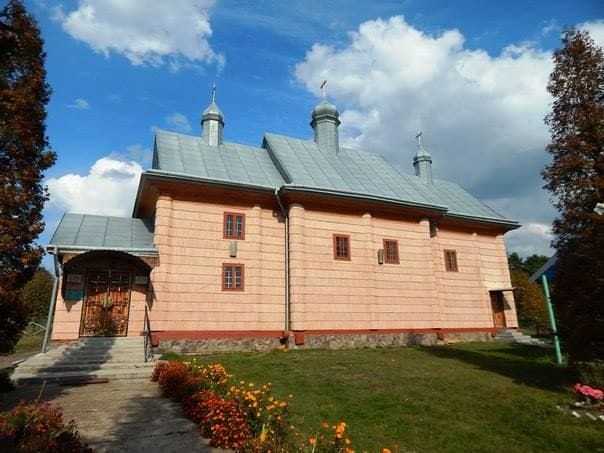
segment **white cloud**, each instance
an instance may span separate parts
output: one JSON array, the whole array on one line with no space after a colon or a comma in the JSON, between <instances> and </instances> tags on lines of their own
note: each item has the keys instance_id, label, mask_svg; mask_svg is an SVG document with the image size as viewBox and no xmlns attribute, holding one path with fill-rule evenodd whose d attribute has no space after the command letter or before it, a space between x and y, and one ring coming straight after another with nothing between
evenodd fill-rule
<instances>
[{"instance_id":1,"label":"white cloud","mask_svg":"<svg viewBox=\"0 0 604 453\"><path fill-rule=\"evenodd\" d=\"M545 88L552 68L551 53L539 49L530 44L509 45L497 56L480 49L469 50L464 47L464 37L459 30L447 30L438 35L429 35L407 23L401 15L385 20L379 19L365 22L355 31L349 33L349 43L343 48L315 43L295 69L295 77L311 92L318 95L320 80L328 79L328 95L334 99L342 113L341 143L381 154L408 173L412 173L412 158L415 152L415 134L418 127L424 130L424 146L432 153L434 177L457 181L481 199L502 199L514 191L514 197L532 199L524 211L512 203L504 205L513 208L501 213L524 223L547 223L551 221L552 209L545 209L542 217L535 219L529 213L536 199L543 200L539 171L548 159L544 147L548 140L548 133L543 121L551 99ZM533 233L536 248L547 248L546 239Z\"/></svg>"},{"instance_id":2,"label":"white cloud","mask_svg":"<svg viewBox=\"0 0 604 453\"><path fill-rule=\"evenodd\" d=\"M139 144L134 144L126 147L126 151L123 155L121 154L115 154L112 156L122 160L133 160L143 165L143 166L147 166L151 163L153 151L149 148L147 148Z\"/></svg>"},{"instance_id":3,"label":"white cloud","mask_svg":"<svg viewBox=\"0 0 604 453\"><path fill-rule=\"evenodd\" d=\"M213 50L208 41L212 33L209 14L215 0L182 0L160 1L138 0L79 0L77 9L66 12L60 8L54 10L53 19L61 23L64 30L74 38L88 44L95 51L108 56L112 51L126 56L132 64L158 66L167 64L173 69L196 63L217 63L220 68L224 63L224 57Z\"/></svg>"},{"instance_id":4,"label":"white cloud","mask_svg":"<svg viewBox=\"0 0 604 453\"><path fill-rule=\"evenodd\" d=\"M604 20L597 20L583 23L578 26L578 28L584 30L588 31L591 37L598 46L604 47Z\"/></svg>"},{"instance_id":5,"label":"white cloud","mask_svg":"<svg viewBox=\"0 0 604 453\"><path fill-rule=\"evenodd\" d=\"M87 110L91 108L90 104L89 103L86 99L80 98L76 98L72 103L67 106L71 108L79 110Z\"/></svg>"},{"instance_id":6,"label":"white cloud","mask_svg":"<svg viewBox=\"0 0 604 453\"><path fill-rule=\"evenodd\" d=\"M506 246L509 252L515 252L525 257L534 254L539 254L547 256L551 256L554 252L550 249L549 245L553 238L551 230L551 225L536 223L529 223L520 229L512 231L506 234L505 238Z\"/></svg>"},{"instance_id":7,"label":"white cloud","mask_svg":"<svg viewBox=\"0 0 604 453\"><path fill-rule=\"evenodd\" d=\"M165 117L165 120L168 125L177 130L183 132L191 132L192 128L187 118L183 113L175 112Z\"/></svg>"},{"instance_id":8,"label":"white cloud","mask_svg":"<svg viewBox=\"0 0 604 453\"><path fill-rule=\"evenodd\" d=\"M141 165L133 161L126 161L111 157L103 157L95 162L86 176L72 173L56 178L51 178L46 181L50 195L50 206L69 212L91 214L119 216L130 216L132 209L140 175L142 171Z\"/></svg>"}]
</instances>

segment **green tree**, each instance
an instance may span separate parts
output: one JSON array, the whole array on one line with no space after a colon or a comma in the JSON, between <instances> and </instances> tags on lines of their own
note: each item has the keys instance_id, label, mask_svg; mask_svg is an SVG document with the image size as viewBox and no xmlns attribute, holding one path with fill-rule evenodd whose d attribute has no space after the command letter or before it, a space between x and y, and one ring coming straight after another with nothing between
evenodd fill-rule
<instances>
[{"instance_id":1,"label":"green tree","mask_svg":"<svg viewBox=\"0 0 604 453\"><path fill-rule=\"evenodd\" d=\"M41 266L36 272L33 277L23 288L20 293L20 302L26 306L30 315L30 320L40 323L46 322L52 292L54 280L49 271Z\"/></svg>"},{"instance_id":2,"label":"green tree","mask_svg":"<svg viewBox=\"0 0 604 453\"><path fill-rule=\"evenodd\" d=\"M562 319L562 333L572 362L604 357L604 217L593 212L597 202L604 201L604 55L602 49L595 45L587 32L569 28L562 37L563 47L554 53L554 68L547 88L553 99L552 110L545 119L551 133L551 143L546 147L552 158L551 164L545 167L542 174L560 215L553 223L554 240L553 245L557 251L558 260L553 297L556 308Z\"/></svg>"},{"instance_id":3,"label":"green tree","mask_svg":"<svg viewBox=\"0 0 604 453\"><path fill-rule=\"evenodd\" d=\"M549 258L543 255L534 254L527 257L524 261L524 269L528 272L529 276L533 274L543 266L549 259Z\"/></svg>"},{"instance_id":4,"label":"green tree","mask_svg":"<svg viewBox=\"0 0 604 453\"><path fill-rule=\"evenodd\" d=\"M521 269L512 269L510 273L512 285L516 289L514 295L518 318L520 327L534 328L539 333L545 332L548 328L548 315L542 290L538 284L529 282L529 274L525 271Z\"/></svg>"},{"instance_id":5,"label":"green tree","mask_svg":"<svg viewBox=\"0 0 604 453\"><path fill-rule=\"evenodd\" d=\"M508 264L510 271L517 269L519 270L523 270L524 268L524 263L522 257L517 254L519 253L514 252L508 255Z\"/></svg>"},{"instance_id":6,"label":"green tree","mask_svg":"<svg viewBox=\"0 0 604 453\"><path fill-rule=\"evenodd\" d=\"M41 185L43 172L53 164L57 156L49 150L45 132L46 105L51 91L46 81L43 44L36 21L28 14L22 2L18 0L10 0L0 12L0 332L0 352L11 351L29 317L27 307L19 301L19 292L37 269L43 252L34 242L43 229L42 209L47 197L46 189Z\"/></svg>"}]
</instances>

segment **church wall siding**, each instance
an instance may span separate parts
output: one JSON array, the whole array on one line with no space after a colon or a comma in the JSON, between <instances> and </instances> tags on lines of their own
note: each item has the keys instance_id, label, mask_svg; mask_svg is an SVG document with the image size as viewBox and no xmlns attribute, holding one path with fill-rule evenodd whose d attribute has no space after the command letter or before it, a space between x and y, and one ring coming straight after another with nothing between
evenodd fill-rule
<instances>
[{"instance_id":1,"label":"church wall siding","mask_svg":"<svg viewBox=\"0 0 604 453\"><path fill-rule=\"evenodd\" d=\"M154 300L151 317L153 330L178 331L188 330L197 331L223 330L228 331L273 330L284 329L284 223L280 222L272 209L248 205L234 206L229 203L212 203L178 200L162 194L157 201L155 241L160 253L160 265L154 269L152 276L154 292ZM237 257L229 257L231 239L223 239L223 212L245 213L245 239L237 241ZM243 291L222 291L222 263L236 263L245 265Z\"/></svg>"}]
</instances>

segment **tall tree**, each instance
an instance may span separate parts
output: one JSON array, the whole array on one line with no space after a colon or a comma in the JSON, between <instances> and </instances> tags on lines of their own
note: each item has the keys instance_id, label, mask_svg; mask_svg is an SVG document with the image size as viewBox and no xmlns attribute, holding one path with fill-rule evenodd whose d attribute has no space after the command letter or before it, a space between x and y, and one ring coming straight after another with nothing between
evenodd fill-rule
<instances>
[{"instance_id":1,"label":"tall tree","mask_svg":"<svg viewBox=\"0 0 604 453\"><path fill-rule=\"evenodd\" d=\"M527 257L524 261L524 268L528 273L530 275L534 274L538 270L550 259L543 255L534 254Z\"/></svg>"},{"instance_id":2,"label":"tall tree","mask_svg":"<svg viewBox=\"0 0 604 453\"><path fill-rule=\"evenodd\" d=\"M513 268L510 272L512 286L515 288L514 296L520 327L535 329L538 334L545 332L548 328L548 314L543 294L538 284L529 282L529 275L526 271L519 268Z\"/></svg>"},{"instance_id":3,"label":"tall tree","mask_svg":"<svg viewBox=\"0 0 604 453\"><path fill-rule=\"evenodd\" d=\"M35 273L30 281L27 282L20 293L20 302L26 306L30 315L29 319L38 323L45 323L48 313L54 280L50 272L41 266Z\"/></svg>"},{"instance_id":4,"label":"tall tree","mask_svg":"<svg viewBox=\"0 0 604 453\"><path fill-rule=\"evenodd\" d=\"M47 197L46 189L41 185L44 171L54 163L56 157L54 153L47 150L48 144L45 134L46 105L50 94L44 66L45 54L37 23L28 13L20 0L11 0L0 12L0 328L0 352L6 352L12 349L28 319L27 307L19 302L19 293L24 284L30 279L38 267L43 252L41 248L33 243L43 229L42 209Z\"/></svg>"},{"instance_id":5,"label":"tall tree","mask_svg":"<svg viewBox=\"0 0 604 453\"><path fill-rule=\"evenodd\" d=\"M578 361L604 357L604 217L594 213L595 204L604 200L604 54L585 31L570 29L564 33L562 40L563 47L554 53L554 68L547 88L553 98L552 110L545 120L550 129L551 141L547 148L552 157L552 163L545 168L542 174L546 182L545 187L552 193L555 205L559 211L559 216L553 223L554 240L553 245L557 249L558 261L553 298L558 310L562 315L562 330L572 361Z\"/></svg>"}]
</instances>

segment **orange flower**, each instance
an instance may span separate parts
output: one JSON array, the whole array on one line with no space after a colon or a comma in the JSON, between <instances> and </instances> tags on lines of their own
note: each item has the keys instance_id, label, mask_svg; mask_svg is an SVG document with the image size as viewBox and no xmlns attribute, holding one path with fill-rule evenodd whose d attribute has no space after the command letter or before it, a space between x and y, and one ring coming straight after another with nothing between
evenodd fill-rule
<instances>
[{"instance_id":1,"label":"orange flower","mask_svg":"<svg viewBox=\"0 0 604 453\"><path fill-rule=\"evenodd\" d=\"M308 441L310 445L315 445L316 443L316 438L310 437Z\"/></svg>"},{"instance_id":2,"label":"orange flower","mask_svg":"<svg viewBox=\"0 0 604 453\"><path fill-rule=\"evenodd\" d=\"M322 426L324 427L322 428L329 428L329 424L327 422L323 422Z\"/></svg>"},{"instance_id":3,"label":"orange flower","mask_svg":"<svg viewBox=\"0 0 604 453\"><path fill-rule=\"evenodd\" d=\"M391 450L387 448L384 448L382 451L382 453L391 453Z\"/></svg>"}]
</instances>

